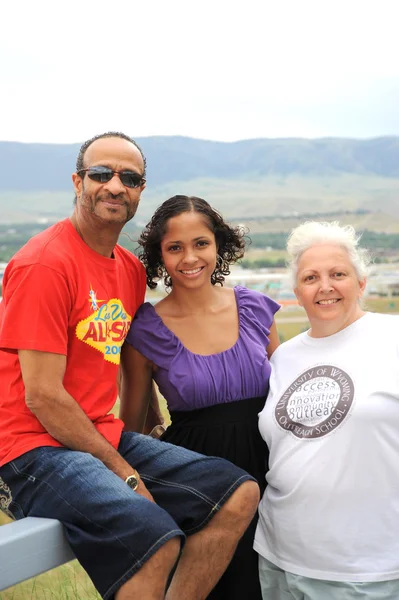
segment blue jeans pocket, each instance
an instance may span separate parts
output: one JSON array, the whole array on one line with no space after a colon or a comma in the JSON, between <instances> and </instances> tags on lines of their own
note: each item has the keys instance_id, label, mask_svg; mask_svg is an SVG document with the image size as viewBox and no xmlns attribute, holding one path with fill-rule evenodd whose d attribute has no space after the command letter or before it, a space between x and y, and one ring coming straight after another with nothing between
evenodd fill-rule
<instances>
[{"instance_id":1,"label":"blue jeans pocket","mask_svg":"<svg viewBox=\"0 0 399 600\"><path fill-rule=\"evenodd\" d=\"M30 473L33 471L32 467L37 459L41 449L39 448L30 451L13 460L0 468L0 508L10 517L16 519L20 519L26 516L24 509L24 498L28 498L30 493L26 494L28 485L35 482L35 477Z\"/></svg>"},{"instance_id":2,"label":"blue jeans pocket","mask_svg":"<svg viewBox=\"0 0 399 600\"><path fill-rule=\"evenodd\" d=\"M8 464L14 472L20 475L28 478L33 477L30 471L32 470L30 468L40 455L43 448L36 448L18 457L9 463Z\"/></svg>"}]
</instances>

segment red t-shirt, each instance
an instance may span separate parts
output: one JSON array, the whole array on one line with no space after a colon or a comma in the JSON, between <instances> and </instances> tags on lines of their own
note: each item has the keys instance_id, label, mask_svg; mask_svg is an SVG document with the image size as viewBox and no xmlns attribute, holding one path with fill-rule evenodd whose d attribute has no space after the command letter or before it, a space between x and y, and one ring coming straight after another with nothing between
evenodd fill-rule
<instances>
[{"instance_id":1,"label":"red t-shirt","mask_svg":"<svg viewBox=\"0 0 399 600\"><path fill-rule=\"evenodd\" d=\"M6 268L3 280L3 299L0 303L0 466L38 446L62 446L43 427L26 405L25 394L17 350L34 350L66 355L67 359L64 387L79 404L101 433L115 448L119 442L124 423L109 413L115 403L117 392L116 378L120 359L120 350L136 310L144 300L145 288L145 270L136 257L118 245L114 248L114 258L105 258L88 247L78 234L68 218L34 237L15 255Z\"/></svg>"}]
</instances>

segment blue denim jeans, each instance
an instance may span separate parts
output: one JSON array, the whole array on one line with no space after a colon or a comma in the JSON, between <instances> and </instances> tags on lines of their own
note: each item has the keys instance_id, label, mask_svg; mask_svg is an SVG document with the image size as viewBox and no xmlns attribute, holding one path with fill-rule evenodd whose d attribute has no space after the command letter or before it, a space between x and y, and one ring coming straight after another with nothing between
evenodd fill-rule
<instances>
[{"instance_id":1,"label":"blue denim jeans","mask_svg":"<svg viewBox=\"0 0 399 600\"><path fill-rule=\"evenodd\" d=\"M223 459L207 457L137 433L123 433L118 451L140 474L156 503L151 502L134 492L99 460L87 453L52 447L41 447L28 452L0 468L0 478L4 481L3 490L8 488L11 499L8 509L17 520L27 515L59 519L64 525L67 538L75 554L102 596L107 599L113 598L120 586L133 576L152 555L172 537L180 537L183 543L186 536L195 533L205 526L242 482L252 479L248 474Z\"/></svg>"}]
</instances>

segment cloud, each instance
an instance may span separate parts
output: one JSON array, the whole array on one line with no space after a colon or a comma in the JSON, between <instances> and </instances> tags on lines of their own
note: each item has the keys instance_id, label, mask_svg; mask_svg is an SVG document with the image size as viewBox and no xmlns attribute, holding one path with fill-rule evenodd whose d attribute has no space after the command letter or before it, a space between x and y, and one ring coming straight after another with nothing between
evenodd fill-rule
<instances>
[{"instance_id":1,"label":"cloud","mask_svg":"<svg viewBox=\"0 0 399 600\"><path fill-rule=\"evenodd\" d=\"M211 139L230 140L255 137L330 136L365 137L399 133L397 112L399 72L397 33L399 10L396 0L324 0L279 0L248 0L244 3L208 0L195 4L180 0L150 0L138 4L127 1L103 2L70 0L62 5L44 0L33 3L25 1L3 7L3 27L0 49L4 66L0 139L42 142L76 142L107 129L120 129L136 136L177 134Z\"/></svg>"}]
</instances>

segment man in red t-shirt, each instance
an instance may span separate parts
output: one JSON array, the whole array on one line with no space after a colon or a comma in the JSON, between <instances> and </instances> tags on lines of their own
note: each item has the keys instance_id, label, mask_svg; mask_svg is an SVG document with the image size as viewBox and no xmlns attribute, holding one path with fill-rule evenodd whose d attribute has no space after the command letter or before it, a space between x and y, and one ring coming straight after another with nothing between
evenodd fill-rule
<instances>
[{"instance_id":1,"label":"man in red t-shirt","mask_svg":"<svg viewBox=\"0 0 399 600\"><path fill-rule=\"evenodd\" d=\"M146 184L146 161L137 143L124 134L113 132L94 137L82 145L72 179L76 195L73 215L32 238L10 261L3 279L3 300L0 304L0 502L15 519L30 515L61 519L71 547L104 598L163 598L169 575L179 557L181 542L188 536L166 598L205 598L226 568L237 543L256 510L259 489L250 476L224 460L202 456L134 432L123 432L123 423L110 413L117 396L117 378L122 346L138 306L143 302L145 290L145 269L135 257L116 243L124 224L133 217Z\"/></svg>"}]
</instances>

